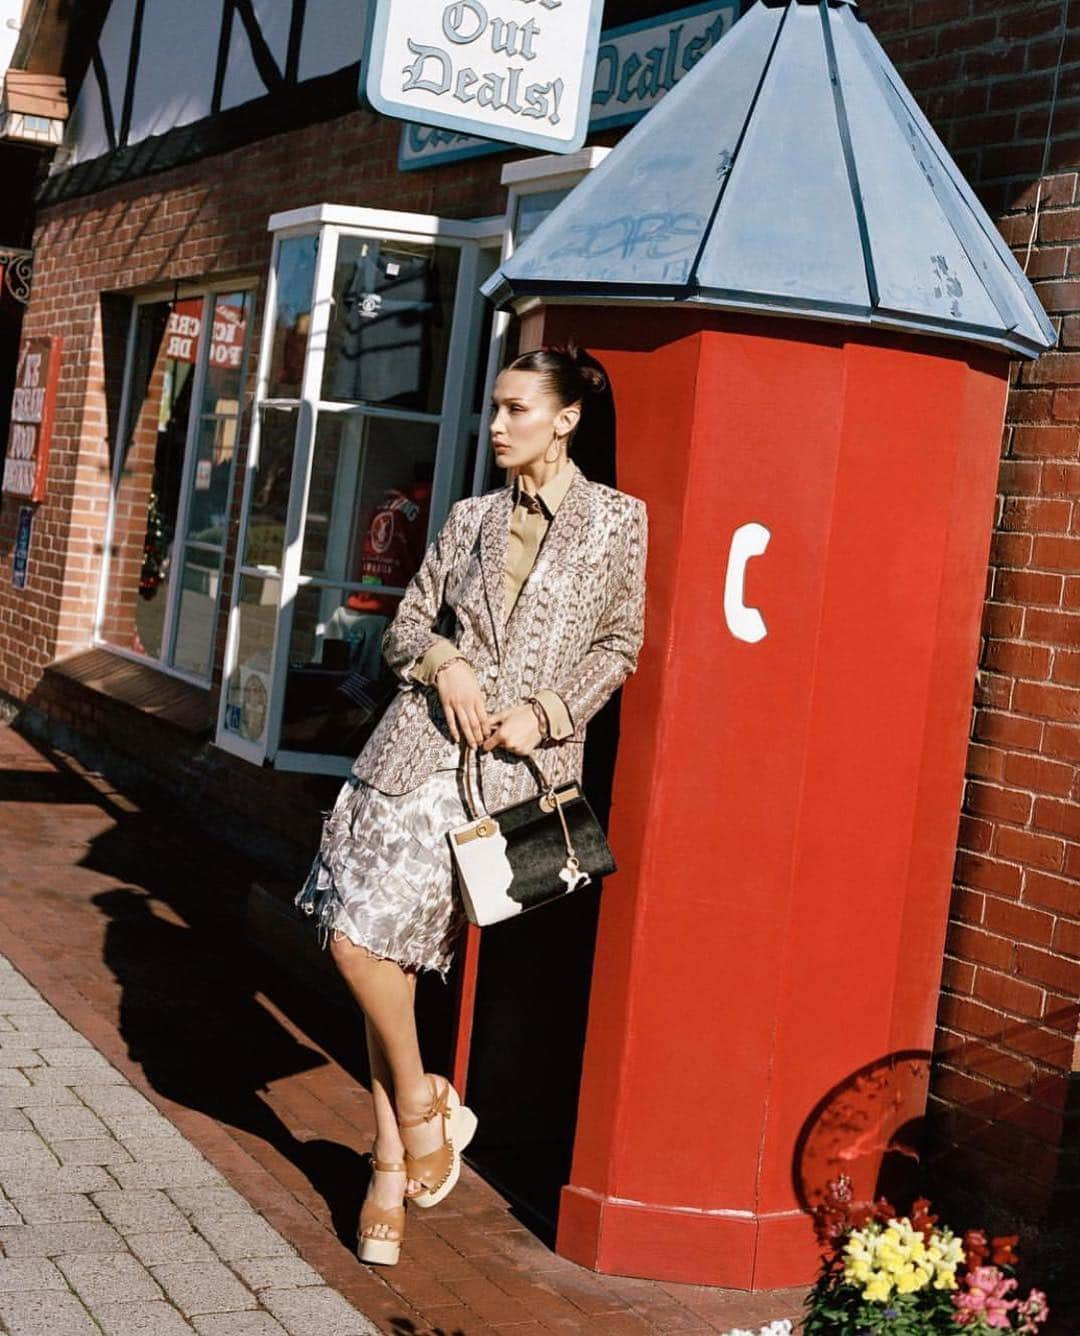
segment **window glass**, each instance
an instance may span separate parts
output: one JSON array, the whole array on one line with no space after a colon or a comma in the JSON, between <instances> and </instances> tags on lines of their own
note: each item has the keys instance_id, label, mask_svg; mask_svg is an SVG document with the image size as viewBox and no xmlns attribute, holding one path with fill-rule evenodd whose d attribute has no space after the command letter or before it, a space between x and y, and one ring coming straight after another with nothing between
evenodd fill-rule
<instances>
[{"instance_id":1,"label":"window glass","mask_svg":"<svg viewBox=\"0 0 1080 1336\"><path fill-rule=\"evenodd\" d=\"M175 667L201 677L209 677L220 589L221 555L218 549L188 547L186 553L181 580L179 609L173 663Z\"/></svg>"},{"instance_id":2,"label":"window glass","mask_svg":"<svg viewBox=\"0 0 1080 1336\"><path fill-rule=\"evenodd\" d=\"M330 401L364 402L435 413L440 412L458 266L457 248L350 235L339 239L334 277L333 298L321 397Z\"/></svg>"},{"instance_id":3,"label":"window glass","mask_svg":"<svg viewBox=\"0 0 1080 1336\"><path fill-rule=\"evenodd\" d=\"M352 581L403 589L418 566L426 546L438 430L435 424L325 412L318 421L302 561L303 573L339 581ZM396 601L386 594L355 592L350 596L353 606L372 610L394 609Z\"/></svg>"},{"instance_id":4,"label":"window glass","mask_svg":"<svg viewBox=\"0 0 1080 1336\"><path fill-rule=\"evenodd\" d=\"M267 396L271 398L298 398L309 335L317 244L316 235L282 239L278 249L276 276L276 297Z\"/></svg>"},{"instance_id":5,"label":"window glass","mask_svg":"<svg viewBox=\"0 0 1080 1336\"><path fill-rule=\"evenodd\" d=\"M248 291L232 294L220 294L215 297L212 312L212 330L207 359L207 367L201 409L202 415L236 416L239 410L239 397L243 374L243 361L252 297Z\"/></svg>"},{"instance_id":6,"label":"window glass","mask_svg":"<svg viewBox=\"0 0 1080 1336\"><path fill-rule=\"evenodd\" d=\"M109 560L109 595L101 635L112 644L152 657L160 657L164 639L168 585L172 568L195 362L199 349L198 300L191 302L142 304L137 310L127 421L113 506L113 534Z\"/></svg>"},{"instance_id":7,"label":"window glass","mask_svg":"<svg viewBox=\"0 0 1080 1336\"><path fill-rule=\"evenodd\" d=\"M203 295L137 305L130 354L128 409L113 496L113 538L106 575L108 594L100 635L107 642L203 678L209 678L242 398L242 384L251 295L243 291L207 299ZM196 405L192 398L199 379L205 387Z\"/></svg>"},{"instance_id":8,"label":"window glass","mask_svg":"<svg viewBox=\"0 0 1080 1336\"><path fill-rule=\"evenodd\" d=\"M296 595L280 740L281 748L339 756L356 756L396 687L396 680L386 667L381 650L381 638L390 618L382 613L351 608L347 592L339 588L311 585L300 587Z\"/></svg>"},{"instance_id":9,"label":"window glass","mask_svg":"<svg viewBox=\"0 0 1080 1336\"><path fill-rule=\"evenodd\" d=\"M298 415L296 409L265 407L261 408L257 470L253 482L244 547L243 565L279 568L282 561L286 520L292 472L294 440Z\"/></svg>"},{"instance_id":10,"label":"window glass","mask_svg":"<svg viewBox=\"0 0 1080 1336\"><path fill-rule=\"evenodd\" d=\"M239 585L236 612L238 627L236 667L230 676L226 689L225 728L244 740L258 744L265 740L270 694L270 674L281 584L276 579L241 575Z\"/></svg>"},{"instance_id":11,"label":"window glass","mask_svg":"<svg viewBox=\"0 0 1080 1336\"><path fill-rule=\"evenodd\" d=\"M515 246L520 246L570 193L569 187L552 190L525 193L519 196L516 209L513 234Z\"/></svg>"}]
</instances>

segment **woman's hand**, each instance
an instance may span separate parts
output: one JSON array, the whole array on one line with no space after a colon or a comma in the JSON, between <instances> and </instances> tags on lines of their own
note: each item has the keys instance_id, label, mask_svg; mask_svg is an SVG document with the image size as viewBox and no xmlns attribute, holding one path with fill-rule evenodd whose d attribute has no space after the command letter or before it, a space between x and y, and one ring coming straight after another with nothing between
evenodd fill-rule
<instances>
[{"instance_id":1,"label":"woman's hand","mask_svg":"<svg viewBox=\"0 0 1080 1336\"><path fill-rule=\"evenodd\" d=\"M435 682L444 714L454 741L459 742L463 736L470 746L479 747L490 730L492 724L486 708L485 698L471 665L464 658L450 663L438 673Z\"/></svg>"},{"instance_id":2,"label":"woman's hand","mask_svg":"<svg viewBox=\"0 0 1080 1336\"><path fill-rule=\"evenodd\" d=\"M497 746L519 755L528 755L536 748L542 737L539 723L532 706L525 702L499 711L488 717L495 730L482 742L483 749L489 751Z\"/></svg>"}]
</instances>

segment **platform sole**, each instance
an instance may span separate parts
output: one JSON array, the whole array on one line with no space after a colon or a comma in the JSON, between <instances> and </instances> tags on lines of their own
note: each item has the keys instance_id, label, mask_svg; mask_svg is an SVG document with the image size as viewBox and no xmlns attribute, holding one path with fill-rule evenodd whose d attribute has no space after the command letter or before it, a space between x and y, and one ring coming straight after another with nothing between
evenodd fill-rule
<instances>
[{"instance_id":1,"label":"platform sole","mask_svg":"<svg viewBox=\"0 0 1080 1336\"><path fill-rule=\"evenodd\" d=\"M359 1258L362 1262L389 1265L395 1265L400 1260L401 1241L397 1240L370 1238L361 1238L357 1252Z\"/></svg>"}]
</instances>

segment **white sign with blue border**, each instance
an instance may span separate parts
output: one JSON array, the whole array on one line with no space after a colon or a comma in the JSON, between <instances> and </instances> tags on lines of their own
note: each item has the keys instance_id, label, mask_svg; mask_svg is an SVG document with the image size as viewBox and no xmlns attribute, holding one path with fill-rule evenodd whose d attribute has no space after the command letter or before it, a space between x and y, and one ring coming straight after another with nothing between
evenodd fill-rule
<instances>
[{"instance_id":1,"label":"white sign with blue border","mask_svg":"<svg viewBox=\"0 0 1080 1336\"><path fill-rule=\"evenodd\" d=\"M740 15L740 0L712 0L654 18L606 30L600 33L588 128L592 131L628 124L640 118L725 35ZM472 157L507 151L508 144L432 125L412 123L404 127L398 157L398 170L417 170Z\"/></svg>"},{"instance_id":2,"label":"white sign with blue border","mask_svg":"<svg viewBox=\"0 0 1080 1336\"><path fill-rule=\"evenodd\" d=\"M377 0L373 7L365 85L368 102L383 114L470 134L479 134L551 152L572 152L583 145L588 129L589 108L600 30L603 0L417 0Z\"/></svg>"}]
</instances>

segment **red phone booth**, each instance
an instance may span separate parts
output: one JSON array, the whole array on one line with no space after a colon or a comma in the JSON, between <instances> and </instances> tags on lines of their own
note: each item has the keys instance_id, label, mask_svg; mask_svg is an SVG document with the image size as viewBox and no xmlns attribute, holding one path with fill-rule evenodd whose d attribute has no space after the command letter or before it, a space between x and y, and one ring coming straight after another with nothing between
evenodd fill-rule
<instances>
[{"instance_id":1,"label":"red phone booth","mask_svg":"<svg viewBox=\"0 0 1080 1336\"><path fill-rule=\"evenodd\" d=\"M818 1259L808 1212L833 1174L848 1172L859 1197L901 1193L917 1165L958 822L1010 356L1035 356L1056 338L1028 282L852 4L759 3L619 145L488 283L488 293L523 312L528 344L577 338L611 373L617 412L617 485L647 500L650 518L646 641L638 672L625 687L609 834L620 865L603 890L571 1180L562 1190L557 1251L599 1271L757 1289L810 1282Z\"/></svg>"}]
</instances>

